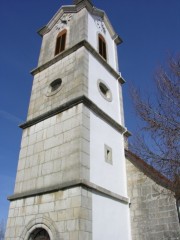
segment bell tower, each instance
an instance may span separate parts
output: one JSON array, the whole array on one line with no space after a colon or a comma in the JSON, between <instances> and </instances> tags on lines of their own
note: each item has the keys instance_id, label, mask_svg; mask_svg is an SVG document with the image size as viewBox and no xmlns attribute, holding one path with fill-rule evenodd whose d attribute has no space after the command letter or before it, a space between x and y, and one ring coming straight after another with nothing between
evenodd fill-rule
<instances>
[{"instance_id":1,"label":"bell tower","mask_svg":"<svg viewBox=\"0 0 180 240\"><path fill-rule=\"evenodd\" d=\"M37 68L32 71L34 78L27 119L21 126L23 133L14 193L10 198L10 206L5 240L41 240L110 240L130 240L129 200L127 196L124 145L124 138L128 133L124 125L123 107L121 89L124 81L119 72L117 56L117 45L121 43L121 39L116 33L104 11L95 8L90 0L74 0L73 5L61 7L45 27L40 30L39 34L42 38L42 44Z\"/></svg>"}]
</instances>

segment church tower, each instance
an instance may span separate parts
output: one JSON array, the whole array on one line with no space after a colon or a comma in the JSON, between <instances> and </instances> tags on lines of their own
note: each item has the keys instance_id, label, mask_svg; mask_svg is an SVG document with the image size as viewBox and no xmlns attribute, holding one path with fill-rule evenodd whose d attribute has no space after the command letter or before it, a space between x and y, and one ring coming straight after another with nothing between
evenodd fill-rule
<instances>
[{"instance_id":1,"label":"church tower","mask_svg":"<svg viewBox=\"0 0 180 240\"><path fill-rule=\"evenodd\" d=\"M124 138L128 133L124 125L124 121L121 88L124 81L119 72L117 54L117 45L121 43L121 39L117 35L104 11L95 8L90 0L74 0L71 6L62 6L45 27L38 32L42 38L42 45L37 68L32 71L34 78L27 119L21 126L23 133L17 173L14 194L9 197L10 206L6 234L6 240L114 240L130 240L129 200L127 196L124 145Z\"/></svg>"}]
</instances>

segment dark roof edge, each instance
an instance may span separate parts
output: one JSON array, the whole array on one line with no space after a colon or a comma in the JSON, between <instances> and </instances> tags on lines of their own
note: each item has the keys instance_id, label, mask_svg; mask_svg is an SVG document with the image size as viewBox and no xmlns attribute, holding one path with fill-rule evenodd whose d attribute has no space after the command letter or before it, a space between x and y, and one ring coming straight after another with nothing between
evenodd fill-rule
<instances>
[{"instance_id":1,"label":"dark roof edge","mask_svg":"<svg viewBox=\"0 0 180 240\"><path fill-rule=\"evenodd\" d=\"M146 175L154 181L159 185L160 185L165 188L171 190L173 192L175 192L174 185L174 183L167 178L157 170L153 167L151 166L135 154L128 150L125 150L125 155L128 160L136 167Z\"/></svg>"}]
</instances>

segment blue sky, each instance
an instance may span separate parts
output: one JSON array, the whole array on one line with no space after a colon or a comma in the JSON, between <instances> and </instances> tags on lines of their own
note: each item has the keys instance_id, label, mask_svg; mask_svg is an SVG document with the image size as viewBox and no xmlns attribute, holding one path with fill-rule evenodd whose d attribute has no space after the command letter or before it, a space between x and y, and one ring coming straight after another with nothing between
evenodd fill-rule
<instances>
[{"instance_id":1,"label":"blue sky","mask_svg":"<svg viewBox=\"0 0 180 240\"><path fill-rule=\"evenodd\" d=\"M0 218L7 219L8 207L7 196L12 194L14 184L20 146L21 136L22 132L17 126L26 120L26 118L32 83L32 77L29 73L32 69L36 67L41 43L41 39L35 32L46 24L60 7L62 5L72 4L72 0L30 0L1 0L0 15L1 28L0 53L0 82L1 86L0 91L0 164ZM129 87L131 83L142 89L145 94L149 91L153 92L153 78L155 70L164 63L168 56L180 52L180 0L156 0L151 1L143 0L113 0L109 1L97 0L92 1L96 7L105 10L114 28L124 41L118 48L120 70L127 83L123 86L124 104L126 125L132 133L137 129L138 122L133 111L128 91Z\"/></svg>"}]
</instances>

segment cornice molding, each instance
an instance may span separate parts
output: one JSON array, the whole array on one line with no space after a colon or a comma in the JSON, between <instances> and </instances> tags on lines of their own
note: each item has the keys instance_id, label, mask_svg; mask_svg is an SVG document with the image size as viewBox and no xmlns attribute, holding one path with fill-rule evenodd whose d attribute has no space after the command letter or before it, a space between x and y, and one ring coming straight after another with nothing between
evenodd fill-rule
<instances>
[{"instance_id":1,"label":"cornice molding","mask_svg":"<svg viewBox=\"0 0 180 240\"><path fill-rule=\"evenodd\" d=\"M103 111L94 103L88 98L87 97L83 95L83 96L78 97L71 100L63 104L58 107L51 110L43 114L20 125L20 128L25 129L34 125L40 122L58 114L71 108L77 105L82 103L93 112L99 116L101 118L115 129L120 133L123 134L127 134L127 132L128 132L126 128L122 126L113 119Z\"/></svg>"},{"instance_id":2,"label":"cornice molding","mask_svg":"<svg viewBox=\"0 0 180 240\"><path fill-rule=\"evenodd\" d=\"M48 23L47 25L38 30L38 34L42 37L43 36L51 30L57 23L64 13L76 13L83 9L84 8L86 8L89 13L96 16L100 17L103 19L106 26L112 38L115 42L117 45L123 42L122 40L115 31L110 22L109 19L104 11L97 8L93 6L93 4L88 0L83 0L79 1L76 2L79 2L75 5L72 5L62 6L56 13Z\"/></svg>"},{"instance_id":3,"label":"cornice molding","mask_svg":"<svg viewBox=\"0 0 180 240\"><path fill-rule=\"evenodd\" d=\"M30 191L22 193L15 194L11 196L7 197L9 201L13 201L26 198L40 195L47 194L59 191L76 187L88 188L89 189L93 192L101 194L112 199L116 201L121 202L125 204L129 204L129 200L127 197L119 195L95 184L83 179L79 179L81 180L75 180L68 182L63 183L61 184L48 187Z\"/></svg>"},{"instance_id":4,"label":"cornice molding","mask_svg":"<svg viewBox=\"0 0 180 240\"><path fill-rule=\"evenodd\" d=\"M46 69L52 65L66 57L72 53L76 51L82 47L84 47L106 68L121 84L125 83L125 81L120 74L109 65L106 60L104 60L98 52L94 49L90 43L85 40L83 40L72 47L64 51L57 56L52 59L44 64L32 70L31 73L33 76L42 71Z\"/></svg>"}]
</instances>

